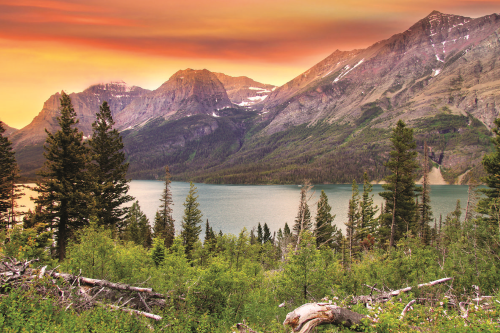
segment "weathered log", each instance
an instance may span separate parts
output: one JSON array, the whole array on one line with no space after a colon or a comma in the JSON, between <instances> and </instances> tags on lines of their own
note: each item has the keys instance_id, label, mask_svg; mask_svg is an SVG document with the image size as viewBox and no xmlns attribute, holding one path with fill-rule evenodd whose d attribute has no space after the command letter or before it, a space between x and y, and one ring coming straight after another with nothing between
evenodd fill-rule
<instances>
[{"instance_id":1,"label":"weathered log","mask_svg":"<svg viewBox=\"0 0 500 333\"><path fill-rule=\"evenodd\" d=\"M161 316L145 312L128 308L124 308L117 306L109 304L105 304L98 302L97 304L101 305L102 306L109 307L113 309L120 310L126 312L134 313L145 317L153 319L158 321L163 319Z\"/></svg>"},{"instance_id":2,"label":"weathered log","mask_svg":"<svg viewBox=\"0 0 500 333\"><path fill-rule=\"evenodd\" d=\"M363 295L354 297L352 303L356 304L359 303L373 303L371 302L380 303L386 302L393 297L400 295L401 293L405 293L411 291L413 287L406 287L404 288L385 293L380 294L375 296L367 295ZM420 284L416 288L420 288L428 286L432 286L446 282L452 280L452 278L445 278L437 280L426 283ZM369 285L368 287L372 288Z\"/></svg>"},{"instance_id":3,"label":"weathered log","mask_svg":"<svg viewBox=\"0 0 500 333\"><path fill-rule=\"evenodd\" d=\"M144 293L153 298L168 298L168 296L155 292L150 288L135 287L127 284L115 283L104 280L94 279L72 275L73 274L53 272L49 274L53 277L61 278L71 283L75 281L92 286L97 286L106 287L112 289L135 292Z\"/></svg>"},{"instance_id":4,"label":"weathered log","mask_svg":"<svg viewBox=\"0 0 500 333\"><path fill-rule=\"evenodd\" d=\"M366 316L329 303L308 303L299 307L293 311L287 314L286 318L283 324L284 326L288 325L292 327L293 332L308 333L318 325L327 324L332 324L349 328L355 325L360 325L363 318L366 318Z\"/></svg>"}]
</instances>

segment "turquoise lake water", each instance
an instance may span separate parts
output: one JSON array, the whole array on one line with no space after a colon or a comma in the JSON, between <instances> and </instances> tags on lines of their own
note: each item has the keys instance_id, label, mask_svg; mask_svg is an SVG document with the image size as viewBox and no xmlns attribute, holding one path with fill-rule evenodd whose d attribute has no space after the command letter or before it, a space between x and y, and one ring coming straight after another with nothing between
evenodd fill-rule
<instances>
[{"instance_id":1,"label":"turquoise lake water","mask_svg":"<svg viewBox=\"0 0 500 333\"><path fill-rule=\"evenodd\" d=\"M287 223L291 227L297 213L300 199L300 187L296 185L217 185L195 184L198 190L199 209L203 212L203 222L207 219L214 230L218 232L237 234L245 227L249 230L261 223L267 223L271 231L276 231ZM348 203L352 194L350 185L317 185L312 188L314 193L309 201L310 212L315 216L317 201L322 189L327 194L332 210L332 215L336 215L334 222L339 228L344 229L344 224L347 220ZM455 185L432 185L431 190L431 203L434 216L439 220L440 213L444 217L455 208L457 199L461 201L462 208L466 207L468 186ZM159 181L134 181L130 184L130 194L136 197L143 211L152 223L160 203L159 199L163 190L164 183ZM183 204L189 190L189 184L182 182L172 182L171 188L174 202L173 213L177 232L179 231L184 209ZM379 207L384 200L377 194L383 190L381 185L373 185L374 202Z\"/></svg>"},{"instance_id":2,"label":"turquoise lake water","mask_svg":"<svg viewBox=\"0 0 500 333\"><path fill-rule=\"evenodd\" d=\"M272 232L284 227L287 222L291 228L297 212L300 199L300 187L296 185L219 185L195 184L198 190L198 200L204 223L207 218L215 232L231 233L236 235L245 227L249 230L261 223L267 223ZM350 185L315 185L312 190L309 205L312 215L315 216L317 201L322 189L327 194L332 210L332 215L336 215L334 223L344 231L344 224L347 220L348 203L352 194ZM461 201L462 208L466 207L468 187L459 185L431 185L431 203L434 216L439 220L440 213L444 217L455 208L457 199ZM165 184L161 181L135 180L130 183L130 192L139 202L141 209L147 216L152 224L155 214L160 204L159 200ZM189 190L189 183L181 182L172 182L171 187L174 202L173 215L177 232L179 232L184 209L183 205ZM384 200L377 194L383 190L381 185L373 185L374 202L379 207ZM29 190L27 194L19 203L26 207L21 210L26 210L33 207L33 203L28 199L35 194Z\"/></svg>"}]
</instances>

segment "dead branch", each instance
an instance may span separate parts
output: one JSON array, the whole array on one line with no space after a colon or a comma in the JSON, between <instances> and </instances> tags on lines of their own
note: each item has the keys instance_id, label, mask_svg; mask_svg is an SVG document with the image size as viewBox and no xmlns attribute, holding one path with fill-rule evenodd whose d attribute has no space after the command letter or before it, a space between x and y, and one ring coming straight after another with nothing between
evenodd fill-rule
<instances>
[{"instance_id":1,"label":"dead branch","mask_svg":"<svg viewBox=\"0 0 500 333\"><path fill-rule=\"evenodd\" d=\"M102 305L100 306L110 307L110 308L123 311L137 314L148 318L153 319L158 321L163 319L161 316L145 312L132 309L128 308L124 308L117 306L109 304L105 304L98 302L97 304Z\"/></svg>"},{"instance_id":2,"label":"dead branch","mask_svg":"<svg viewBox=\"0 0 500 333\"><path fill-rule=\"evenodd\" d=\"M403 310L399 319L402 320L404 317L406 313L416 301L415 299L411 301L405 306L405 308Z\"/></svg>"}]
</instances>

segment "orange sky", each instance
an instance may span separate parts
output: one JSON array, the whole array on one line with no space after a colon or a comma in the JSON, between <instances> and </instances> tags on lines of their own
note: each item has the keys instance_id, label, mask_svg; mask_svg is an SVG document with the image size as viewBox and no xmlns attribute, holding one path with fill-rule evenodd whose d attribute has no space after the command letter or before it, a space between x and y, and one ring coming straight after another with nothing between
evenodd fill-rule
<instances>
[{"instance_id":1,"label":"orange sky","mask_svg":"<svg viewBox=\"0 0 500 333\"><path fill-rule=\"evenodd\" d=\"M469 1L465 0L418 1L414 0L307 0L141 0L0 0L0 119L12 127L21 128L29 123L40 111L45 100L57 91L80 92L93 83L123 80L129 84L155 90L180 68L206 69L234 76L244 75L261 82L281 85L308 69L337 49L346 50L365 47L403 31L435 9L450 14L477 17L499 12L500 0Z\"/></svg>"}]
</instances>

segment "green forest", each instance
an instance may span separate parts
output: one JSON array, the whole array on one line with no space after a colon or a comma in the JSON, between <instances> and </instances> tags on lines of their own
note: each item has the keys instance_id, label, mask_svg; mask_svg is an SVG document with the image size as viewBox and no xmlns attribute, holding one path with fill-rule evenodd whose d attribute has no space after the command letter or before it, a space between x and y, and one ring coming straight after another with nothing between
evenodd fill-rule
<instances>
[{"instance_id":1,"label":"green forest","mask_svg":"<svg viewBox=\"0 0 500 333\"><path fill-rule=\"evenodd\" d=\"M309 200L314 181L304 177L294 223L272 233L267 224L246 227L236 235L215 232L199 209L197 189L192 182L184 204L181 230L174 230L170 166L163 166L164 186L154 221L148 221L138 202L128 194L127 164L120 135L113 127L114 123L106 101L100 108L90 141L83 139L70 98L62 93L58 132L48 134L44 150L45 165L38 174L36 209L22 213L16 202L22 192L14 151L0 124L0 326L3 332L384 332L471 332L500 331L500 118L495 121L493 151L483 158L485 190L470 185L468 202L457 202L447 216L433 217L427 179L431 162L426 140L442 140L432 135L422 142L424 162L418 163L415 131L400 120L390 132L390 152L381 165L385 178L383 207L374 206L369 171L358 182L352 177L352 191L345 230L337 229L326 194L322 192L317 203L311 204ZM299 154L297 164L307 169L305 157ZM446 133L446 144L453 144L453 133ZM423 177L423 186L415 186L416 177ZM458 127L466 120L457 117Z\"/></svg>"}]
</instances>

